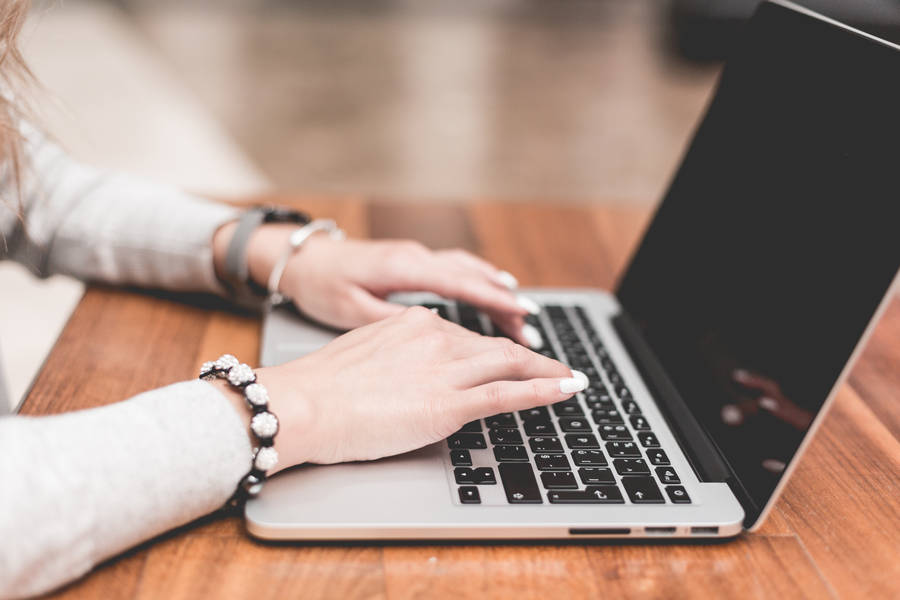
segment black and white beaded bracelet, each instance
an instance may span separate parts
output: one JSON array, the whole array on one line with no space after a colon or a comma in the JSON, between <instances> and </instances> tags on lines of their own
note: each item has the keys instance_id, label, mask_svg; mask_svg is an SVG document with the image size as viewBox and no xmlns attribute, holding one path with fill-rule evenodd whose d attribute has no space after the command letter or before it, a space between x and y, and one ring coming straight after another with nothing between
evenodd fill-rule
<instances>
[{"instance_id":1,"label":"black and white beaded bracelet","mask_svg":"<svg viewBox=\"0 0 900 600\"><path fill-rule=\"evenodd\" d=\"M242 392L248 407L253 413L250 423L250 429L259 444L253 449L250 471L243 477L229 503L236 504L256 495L260 492L268 472L278 464L278 454L274 447L274 439L279 429L278 418L268 409L269 397L268 392L264 386L257 382L257 376L249 365L241 363L234 355L226 354L215 361L204 362L200 370L200 379L207 380L218 378L226 379L230 384Z\"/></svg>"}]
</instances>

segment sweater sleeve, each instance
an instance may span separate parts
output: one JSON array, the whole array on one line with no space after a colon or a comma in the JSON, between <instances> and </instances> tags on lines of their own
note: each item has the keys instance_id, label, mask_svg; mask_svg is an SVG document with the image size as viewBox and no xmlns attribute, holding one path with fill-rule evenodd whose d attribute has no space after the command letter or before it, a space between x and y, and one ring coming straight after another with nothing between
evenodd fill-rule
<instances>
[{"instance_id":1,"label":"sweater sleeve","mask_svg":"<svg viewBox=\"0 0 900 600\"><path fill-rule=\"evenodd\" d=\"M211 243L214 232L224 223L236 218L237 209L206 201L166 186L85 166L73 160L32 126L24 122L20 127L24 140L24 162L18 191L9 167L3 177L2 188L6 202L0 201L0 258L7 256L21 262L40 277L62 272L81 279L185 291L221 291L214 272ZM18 197L24 215L16 215L9 204Z\"/></svg>"},{"instance_id":2,"label":"sweater sleeve","mask_svg":"<svg viewBox=\"0 0 900 600\"><path fill-rule=\"evenodd\" d=\"M104 407L46 417L11 416L0 419L0 598L28 596L41 593L82 576L99 562L145 540L211 512L224 504L250 466L251 448L247 430L231 404L214 386L202 381L180 383L139 395L129 400Z\"/></svg>"}]
</instances>

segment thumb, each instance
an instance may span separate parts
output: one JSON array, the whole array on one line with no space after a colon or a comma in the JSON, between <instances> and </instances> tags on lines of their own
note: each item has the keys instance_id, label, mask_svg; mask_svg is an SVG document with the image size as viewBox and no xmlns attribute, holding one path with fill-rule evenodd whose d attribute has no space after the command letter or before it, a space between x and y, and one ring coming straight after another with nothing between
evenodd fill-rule
<instances>
[{"instance_id":1,"label":"thumb","mask_svg":"<svg viewBox=\"0 0 900 600\"><path fill-rule=\"evenodd\" d=\"M357 326L363 325L381 320L403 312L406 307L402 305L388 302L382 299L376 297L364 289L356 287L351 293L352 302L355 306L356 310L356 318L359 322Z\"/></svg>"}]
</instances>

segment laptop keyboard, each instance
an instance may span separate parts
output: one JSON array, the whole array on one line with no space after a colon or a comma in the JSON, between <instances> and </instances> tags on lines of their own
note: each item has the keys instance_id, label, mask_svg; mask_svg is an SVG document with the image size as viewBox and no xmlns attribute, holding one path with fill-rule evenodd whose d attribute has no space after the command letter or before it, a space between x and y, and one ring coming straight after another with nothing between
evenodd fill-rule
<instances>
[{"instance_id":1,"label":"laptop keyboard","mask_svg":"<svg viewBox=\"0 0 900 600\"><path fill-rule=\"evenodd\" d=\"M529 316L527 321L541 332L546 346L538 352L585 373L591 382L589 388L570 399L550 406L496 415L468 423L447 440L452 476L460 504L483 504L482 491L488 486L501 486L508 504L691 504L690 499L680 479L582 307L551 306L544 306L543 318ZM427 304L442 316L476 332L492 335L491 325L474 307L461 304Z\"/></svg>"}]
</instances>

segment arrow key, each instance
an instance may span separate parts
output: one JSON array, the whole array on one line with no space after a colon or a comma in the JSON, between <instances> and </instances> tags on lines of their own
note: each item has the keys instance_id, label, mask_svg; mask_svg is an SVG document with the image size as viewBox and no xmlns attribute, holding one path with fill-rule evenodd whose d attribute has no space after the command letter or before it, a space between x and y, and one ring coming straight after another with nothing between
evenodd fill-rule
<instances>
[{"instance_id":1,"label":"arrow key","mask_svg":"<svg viewBox=\"0 0 900 600\"><path fill-rule=\"evenodd\" d=\"M622 482L631 501L637 504L665 503L661 492L652 477L623 477Z\"/></svg>"}]
</instances>

